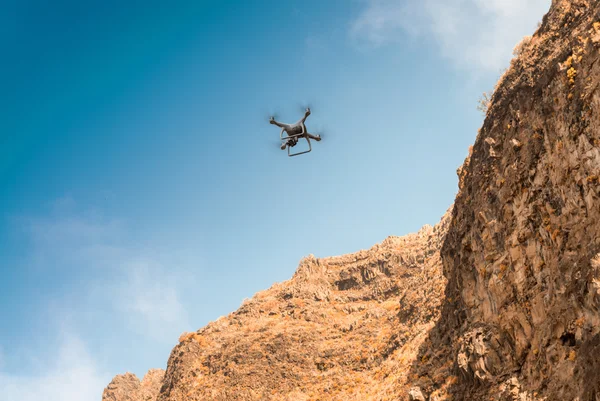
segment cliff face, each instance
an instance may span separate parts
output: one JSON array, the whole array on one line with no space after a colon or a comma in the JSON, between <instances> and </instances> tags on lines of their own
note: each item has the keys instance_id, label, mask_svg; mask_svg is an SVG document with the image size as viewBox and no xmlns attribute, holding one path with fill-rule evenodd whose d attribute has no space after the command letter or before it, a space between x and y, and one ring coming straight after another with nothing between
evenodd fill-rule
<instances>
[{"instance_id":1,"label":"cliff face","mask_svg":"<svg viewBox=\"0 0 600 401\"><path fill-rule=\"evenodd\" d=\"M409 367L426 335L438 318L445 282L443 278L439 253L448 223L446 216L436 227L426 226L415 234L402 237L391 237L369 250L350 255L320 259L311 256L302 260L293 278L257 294L238 310L194 333L183 334L170 357L159 401L199 400L266 400L367 399L394 400L406 381Z\"/></svg>"},{"instance_id":2,"label":"cliff face","mask_svg":"<svg viewBox=\"0 0 600 401\"><path fill-rule=\"evenodd\" d=\"M460 170L460 191L454 205L452 220L442 252L444 270L448 280L447 299L440 322L431 335L434 346L452 345L452 351L447 357L454 360L458 380L453 389L455 399L600 400L600 182L600 62L600 1L576 0L572 1L554 1L540 28L522 50L498 85L470 158ZM429 393L440 385L426 377L418 382Z\"/></svg>"},{"instance_id":3,"label":"cliff face","mask_svg":"<svg viewBox=\"0 0 600 401\"><path fill-rule=\"evenodd\" d=\"M255 295L238 310L196 332L183 334L170 356L160 391L156 385L151 396L161 401L198 400L473 400L600 400L600 62L600 0L555 0L535 34L520 45L520 52L498 84L472 152L458 172L460 190L453 207L435 227L426 226L418 233L402 237L391 237L371 249L351 255L321 259L310 257L302 260L293 278ZM125 394L138 394L135 379L118 376L105 392L103 400L126 401Z\"/></svg>"}]
</instances>

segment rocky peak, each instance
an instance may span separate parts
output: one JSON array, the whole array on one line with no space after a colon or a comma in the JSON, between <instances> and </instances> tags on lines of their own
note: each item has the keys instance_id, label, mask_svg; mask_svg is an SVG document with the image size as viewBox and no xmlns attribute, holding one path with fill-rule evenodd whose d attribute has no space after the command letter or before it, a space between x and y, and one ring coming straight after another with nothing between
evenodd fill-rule
<instances>
[{"instance_id":1,"label":"rocky peak","mask_svg":"<svg viewBox=\"0 0 600 401\"><path fill-rule=\"evenodd\" d=\"M127 373L115 376L111 382L104 391L101 401L154 401L157 399L164 376L165 371L161 369L151 369L146 373L141 382L135 374Z\"/></svg>"}]
</instances>

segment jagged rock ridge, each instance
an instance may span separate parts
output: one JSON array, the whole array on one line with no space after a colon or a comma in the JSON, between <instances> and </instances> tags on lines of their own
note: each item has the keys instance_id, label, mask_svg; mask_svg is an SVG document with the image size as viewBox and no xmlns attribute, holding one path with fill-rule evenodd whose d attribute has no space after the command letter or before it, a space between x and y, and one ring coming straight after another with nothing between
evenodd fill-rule
<instances>
[{"instance_id":1,"label":"jagged rock ridge","mask_svg":"<svg viewBox=\"0 0 600 401\"><path fill-rule=\"evenodd\" d=\"M405 373L421 342L438 317L444 286L439 253L448 222L447 217L435 227L427 226L415 234L403 237L390 237L369 250L350 255L320 259L310 256L302 260L293 278L258 294L243 304L240 309L196 332L183 335L180 343L172 352L159 400L249 400L258 399L281 400L352 399L394 400L398 384L406 380Z\"/></svg>"},{"instance_id":2,"label":"jagged rock ridge","mask_svg":"<svg viewBox=\"0 0 600 401\"><path fill-rule=\"evenodd\" d=\"M158 400L261 400L373 399L394 400L404 383L409 381L406 373L427 333L437 321L445 283L441 270L440 250L449 221L449 211L436 227L425 226L417 233L402 237L390 237L370 249L349 255L325 258L306 257L300 263L293 277L257 294L234 312L193 333L184 333L171 354Z\"/></svg>"}]
</instances>

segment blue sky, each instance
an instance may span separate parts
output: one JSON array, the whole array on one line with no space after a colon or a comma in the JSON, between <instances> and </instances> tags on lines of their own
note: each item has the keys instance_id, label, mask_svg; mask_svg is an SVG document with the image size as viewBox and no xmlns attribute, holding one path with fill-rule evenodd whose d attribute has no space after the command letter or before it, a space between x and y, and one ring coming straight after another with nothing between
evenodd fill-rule
<instances>
[{"instance_id":1,"label":"blue sky","mask_svg":"<svg viewBox=\"0 0 600 401\"><path fill-rule=\"evenodd\" d=\"M4 326L0 332L0 387L8 389L0 400L96 400L113 375L129 371L141 377L148 368L163 368L178 337L238 308L245 297L291 277L301 257L311 254L321 257L365 250L389 235L402 235L436 223L453 201L457 189L456 168L462 163L484 117L476 108L480 93L492 89L522 36L532 33L549 6L550 0L462 0L451 4L441 0L234 1L122 2L29 1L4 3L0 13L0 43L5 61L0 67L2 123L0 140L0 312ZM307 128L324 131L324 140L313 145L313 153L291 159L277 147L279 131L266 120L273 111L284 122L297 121L305 104L312 106Z\"/></svg>"}]
</instances>

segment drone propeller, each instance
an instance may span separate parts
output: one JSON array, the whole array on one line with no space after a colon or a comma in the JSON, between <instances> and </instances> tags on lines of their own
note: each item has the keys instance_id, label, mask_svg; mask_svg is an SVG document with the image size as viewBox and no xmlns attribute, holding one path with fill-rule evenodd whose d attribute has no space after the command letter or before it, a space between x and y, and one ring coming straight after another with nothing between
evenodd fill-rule
<instances>
[{"instance_id":1,"label":"drone propeller","mask_svg":"<svg viewBox=\"0 0 600 401\"><path fill-rule=\"evenodd\" d=\"M263 109L263 118L268 122L272 119L279 120L279 113L277 110L269 109Z\"/></svg>"},{"instance_id":2,"label":"drone propeller","mask_svg":"<svg viewBox=\"0 0 600 401\"><path fill-rule=\"evenodd\" d=\"M318 135L322 138L321 139L329 138L331 137L330 132L326 129L322 128L324 127L320 125L314 130L309 131L314 135Z\"/></svg>"},{"instance_id":3,"label":"drone propeller","mask_svg":"<svg viewBox=\"0 0 600 401\"><path fill-rule=\"evenodd\" d=\"M308 109L310 109L312 111L314 107L314 103L312 102L303 102L298 104L298 109L302 114Z\"/></svg>"},{"instance_id":4,"label":"drone propeller","mask_svg":"<svg viewBox=\"0 0 600 401\"><path fill-rule=\"evenodd\" d=\"M266 116L266 120L270 122L272 120L278 120L278 114L276 113L271 113Z\"/></svg>"}]
</instances>

